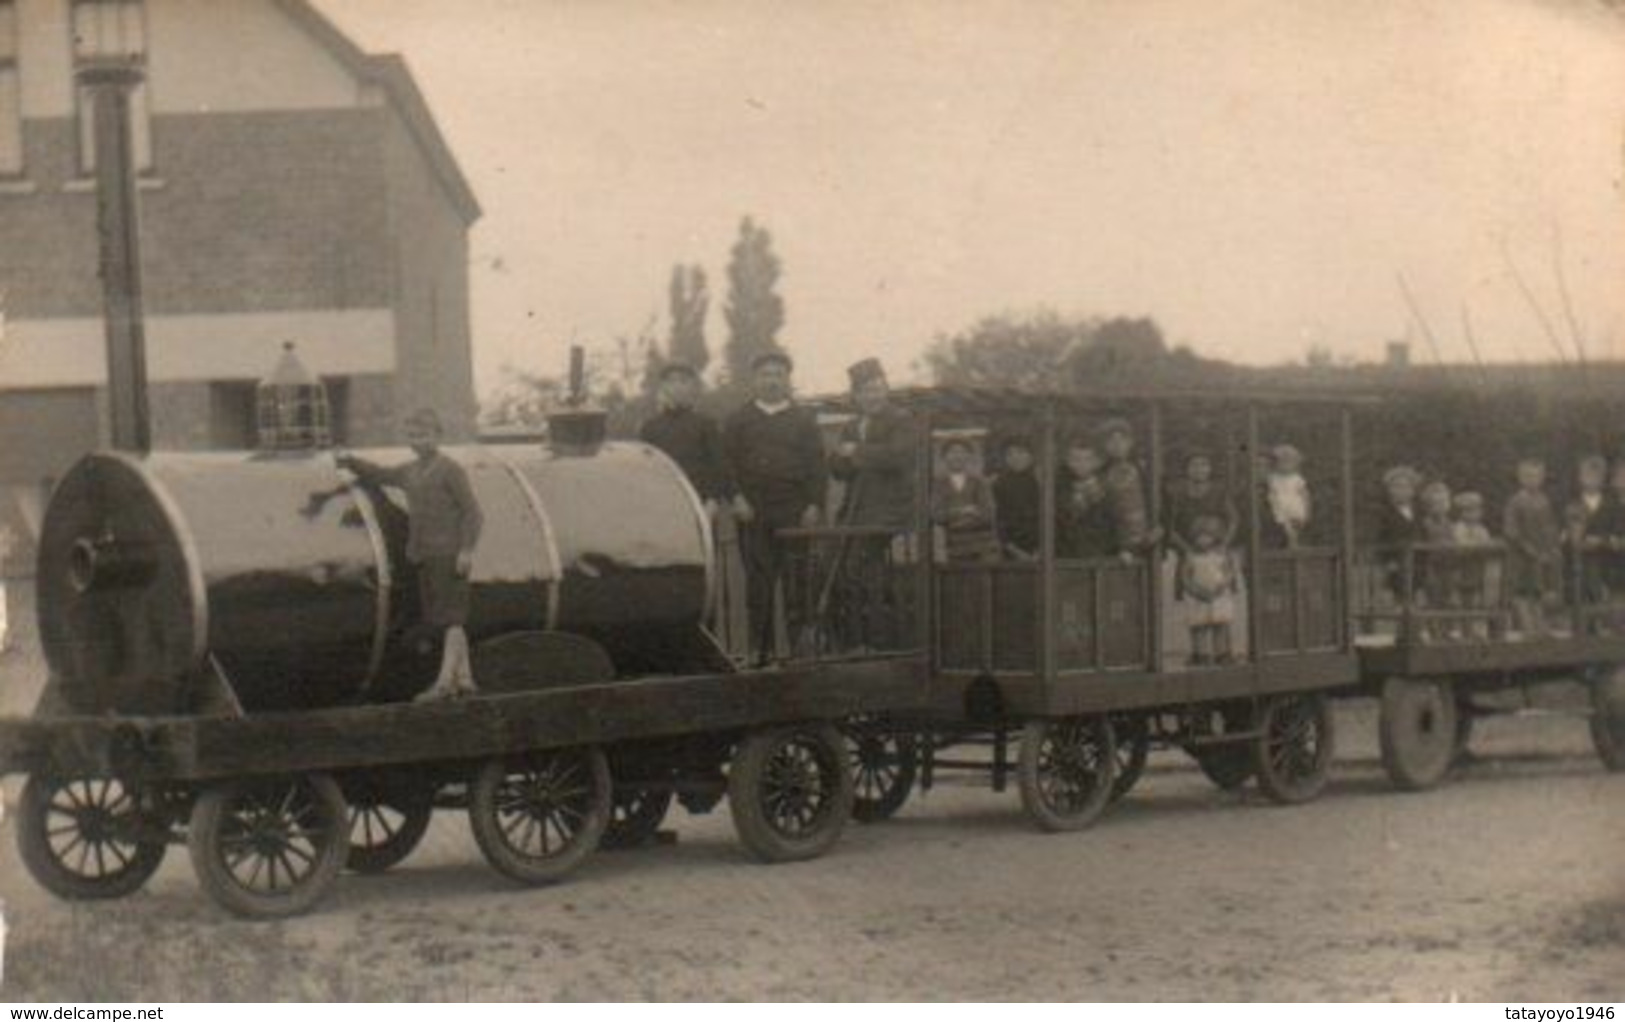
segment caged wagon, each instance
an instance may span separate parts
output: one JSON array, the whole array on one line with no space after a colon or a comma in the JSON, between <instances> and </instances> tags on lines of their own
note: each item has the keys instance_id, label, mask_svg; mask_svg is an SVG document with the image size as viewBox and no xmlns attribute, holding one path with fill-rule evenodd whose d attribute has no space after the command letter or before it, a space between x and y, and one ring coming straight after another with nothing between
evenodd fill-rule
<instances>
[{"instance_id":1,"label":"caged wagon","mask_svg":"<svg viewBox=\"0 0 1625 1022\"><path fill-rule=\"evenodd\" d=\"M928 703L916 712L865 716L848 725L859 819L880 819L898 811L915 785L928 789L945 770L983 771L1001 791L1014 774L1028 816L1043 830L1072 830L1086 826L1136 783L1153 745L1183 748L1221 788L1238 787L1251 779L1277 803L1303 802L1321 793L1332 762L1334 735L1327 695L1354 685L1360 676L1348 611L1353 549L1350 405L1329 401L1184 395L1037 396L1013 392L938 389L895 394L920 422L919 478L932 478L946 437L975 437L987 470L1013 437L1032 452L1039 494L1034 550L954 563L930 539L870 543L838 610L851 624L830 623L832 653L877 647L875 636L889 637L924 661ZM1176 597L1177 560L1167 532L1154 529L1131 551L1068 550L1063 534L1064 447L1104 421L1124 422L1138 441L1129 457L1144 484L1149 522L1163 521L1163 469L1173 459L1204 451L1232 495L1240 609L1227 655L1195 659L1184 637L1190 609ZM1309 454L1310 479L1322 502L1315 526L1288 546L1273 543L1266 522L1263 447L1289 437ZM870 529L801 530L812 564L840 557ZM814 606L828 570L804 572L802 607ZM932 537L930 515L922 508L914 537ZM900 617L907 627L873 626Z\"/></svg>"}]
</instances>

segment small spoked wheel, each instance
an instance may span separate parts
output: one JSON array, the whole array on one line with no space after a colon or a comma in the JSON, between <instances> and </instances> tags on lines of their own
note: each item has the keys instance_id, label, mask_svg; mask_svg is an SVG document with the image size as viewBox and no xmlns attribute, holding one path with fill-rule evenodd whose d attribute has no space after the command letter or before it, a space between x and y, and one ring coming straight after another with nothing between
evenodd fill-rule
<instances>
[{"instance_id":1,"label":"small spoked wheel","mask_svg":"<svg viewBox=\"0 0 1625 1022\"><path fill-rule=\"evenodd\" d=\"M673 791L668 788L633 788L614 792L610 819L600 842L601 848L624 849L641 846L653 840L665 818L673 800Z\"/></svg>"},{"instance_id":2,"label":"small spoked wheel","mask_svg":"<svg viewBox=\"0 0 1625 1022\"><path fill-rule=\"evenodd\" d=\"M862 823L879 822L890 818L906 803L915 782L918 768L918 745L915 736L888 731L870 722L858 721L846 725L845 734L854 786L853 818Z\"/></svg>"},{"instance_id":3,"label":"small spoked wheel","mask_svg":"<svg viewBox=\"0 0 1625 1022\"><path fill-rule=\"evenodd\" d=\"M1590 728L1594 746L1601 761L1610 772L1625 772L1625 671L1617 671L1593 684L1592 714L1590 720Z\"/></svg>"},{"instance_id":4,"label":"small spoked wheel","mask_svg":"<svg viewBox=\"0 0 1625 1022\"><path fill-rule=\"evenodd\" d=\"M1120 718L1114 725L1116 757L1116 773L1111 792L1111 800L1115 801L1127 795L1143 774L1148 759L1150 746L1150 731L1147 721L1142 717Z\"/></svg>"},{"instance_id":5,"label":"small spoked wheel","mask_svg":"<svg viewBox=\"0 0 1625 1022\"><path fill-rule=\"evenodd\" d=\"M845 740L839 730L829 724L809 724L764 729L750 734L738 748L729 770L728 787L731 814L741 843L758 859L768 862L802 861L824 854L838 839L853 811L854 789Z\"/></svg>"},{"instance_id":6,"label":"small spoked wheel","mask_svg":"<svg viewBox=\"0 0 1625 1022\"><path fill-rule=\"evenodd\" d=\"M1434 787L1443 780L1457 758L1459 735L1459 710L1451 683L1444 679L1416 679L1393 677L1384 682L1381 697L1379 728L1382 762L1392 784L1400 790L1419 791Z\"/></svg>"},{"instance_id":7,"label":"small spoked wheel","mask_svg":"<svg viewBox=\"0 0 1625 1022\"><path fill-rule=\"evenodd\" d=\"M146 803L139 790L116 779L60 779L33 774L23 788L18 812L17 835L20 855L30 874L47 890L60 898L78 900L112 899L134 893L152 876L163 860L167 846L167 822Z\"/></svg>"},{"instance_id":8,"label":"small spoked wheel","mask_svg":"<svg viewBox=\"0 0 1625 1022\"><path fill-rule=\"evenodd\" d=\"M543 751L487 762L470 786L468 812L476 843L491 866L504 875L523 884L544 884L563 877L596 849L610 821L612 785L607 759L597 746Z\"/></svg>"},{"instance_id":9,"label":"small spoked wheel","mask_svg":"<svg viewBox=\"0 0 1625 1022\"><path fill-rule=\"evenodd\" d=\"M1078 830L1088 826L1102 813L1110 801L1117 772L1118 759L1112 724L1105 715L1035 720L1026 724L1019 754L1018 775L1021 798L1027 813L1041 829L1054 832Z\"/></svg>"},{"instance_id":10,"label":"small spoked wheel","mask_svg":"<svg viewBox=\"0 0 1625 1022\"><path fill-rule=\"evenodd\" d=\"M1329 701L1319 693L1275 695L1264 700L1259 707L1259 734L1253 745L1254 768L1260 790L1274 801L1284 804L1302 803L1316 798L1328 782L1334 751L1334 733Z\"/></svg>"},{"instance_id":11,"label":"small spoked wheel","mask_svg":"<svg viewBox=\"0 0 1625 1022\"><path fill-rule=\"evenodd\" d=\"M345 866L354 873L373 874L384 872L405 860L423 840L432 819L434 792L430 787L403 787L397 790L369 788L353 793L349 803L349 848Z\"/></svg>"},{"instance_id":12,"label":"small spoked wheel","mask_svg":"<svg viewBox=\"0 0 1625 1022\"><path fill-rule=\"evenodd\" d=\"M194 869L205 892L229 911L248 918L282 918L306 912L326 893L343 867L349 848L349 821L341 789L333 779L321 773L293 777L228 781L205 789L198 797L191 815L188 843Z\"/></svg>"}]
</instances>

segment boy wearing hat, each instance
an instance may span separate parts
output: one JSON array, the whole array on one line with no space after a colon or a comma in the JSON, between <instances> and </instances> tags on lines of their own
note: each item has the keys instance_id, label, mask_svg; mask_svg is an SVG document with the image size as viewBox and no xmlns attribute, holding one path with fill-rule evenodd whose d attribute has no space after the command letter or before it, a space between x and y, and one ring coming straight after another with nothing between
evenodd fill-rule
<instances>
[{"instance_id":1,"label":"boy wearing hat","mask_svg":"<svg viewBox=\"0 0 1625 1022\"><path fill-rule=\"evenodd\" d=\"M672 361L660 370L658 395L659 411L640 428L640 439L668 455L682 470L712 515L722 502L733 500L735 489L723 447L721 431L714 421L696 410L701 385L698 373L688 364Z\"/></svg>"},{"instance_id":2,"label":"boy wearing hat","mask_svg":"<svg viewBox=\"0 0 1625 1022\"><path fill-rule=\"evenodd\" d=\"M1403 568L1406 549L1422 541L1422 516L1416 505L1421 479L1417 471L1405 464L1388 468L1382 475L1385 497L1376 517L1376 538L1379 562L1386 585L1388 597L1395 602L1407 600L1414 594L1404 592Z\"/></svg>"},{"instance_id":3,"label":"boy wearing hat","mask_svg":"<svg viewBox=\"0 0 1625 1022\"><path fill-rule=\"evenodd\" d=\"M421 702L476 692L465 628L469 611L471 558L483 526L483 516L465 470L438 448L444 429L437 413L425 407L411 414L405 422L405 436L416 457L404 465L386 468L345 453L336 458L337 464L370 485L395 487L405 492L409 516L407 558L416 568L423 625L443 634L441 666L435 683L416 698Z\"/></svg>"},{"instance_id":4,"label":"boy wearing hat","mask_svg":"<svg viewBox=\"0 0 1625 1022\"><path fill-rule=\"evenodd\" d=\"M776 593L786 565L787 544L776 535L779 529L816 526L822 513L827 485L822 437L812 413L792 401L790 383L792 364L787 354L773 350L756 355L751 364L752 398L729 417L722 432L725 460L735 485L734 512L740 524L740 543L747 574L746 598L757 663L768 662L774 649Z\"/></svg>"}]
</instances>

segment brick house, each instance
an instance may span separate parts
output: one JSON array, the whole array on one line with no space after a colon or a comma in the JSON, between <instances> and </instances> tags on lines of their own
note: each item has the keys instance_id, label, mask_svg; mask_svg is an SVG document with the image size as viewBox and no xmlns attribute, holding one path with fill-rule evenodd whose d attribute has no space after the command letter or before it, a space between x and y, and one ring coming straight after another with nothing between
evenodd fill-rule
<instances>
[{"instance_id":1,"label":"brick house","mask_svg":"<svg viewBox=\"0 0 1625 1022\"><path fill-rule=\"evenodd\" d=\"M80 453L106 441L104 341L95 231L94 159L85 98L76 93L75 62L112 51L138 54L147 80L133 99L154 443L161 448L236 448L252 443L252 384L273 365L284 341L294 341L304 362L328 381L339 440L357 445L387 441L402 410L425 403L441 409L453 431L467 435L474 420L466 235L480 208L401 58L365 54L306 0L0 0L0 410L0 515L27 537L51 481Z\"/></svg>"}]
</instances>

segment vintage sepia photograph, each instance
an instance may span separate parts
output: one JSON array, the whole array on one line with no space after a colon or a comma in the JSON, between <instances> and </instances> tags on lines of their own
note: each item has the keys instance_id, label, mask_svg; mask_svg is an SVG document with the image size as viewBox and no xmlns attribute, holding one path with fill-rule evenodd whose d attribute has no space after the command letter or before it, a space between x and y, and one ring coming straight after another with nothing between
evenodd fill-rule
<instances>
[{"instance_id":1,"label":"vintage sepia photograph","mask_svg":"<svg viewBox=\"0 0 1625 1022\"><path fill-rule=\"evenodd\" d=\"M1625 980L1625 1L1587 0L0 0L0 1002L58 1010L11 1018L155 1018L198 1002L1478 1002L1477 1017L1613 1019ZM75 1014L63 1005L115 1005L146 1014Z\"/></svg>"}]
</instances>

